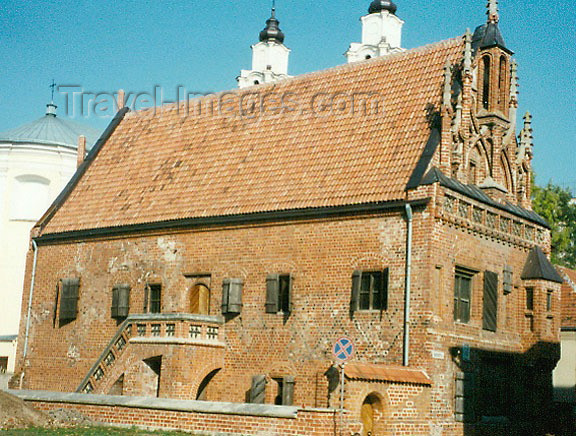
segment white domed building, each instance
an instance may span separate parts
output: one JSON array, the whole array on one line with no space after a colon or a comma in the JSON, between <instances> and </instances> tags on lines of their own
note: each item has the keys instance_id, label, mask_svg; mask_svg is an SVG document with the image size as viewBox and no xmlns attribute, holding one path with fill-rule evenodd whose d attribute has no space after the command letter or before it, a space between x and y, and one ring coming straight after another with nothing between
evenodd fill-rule
<instances>
[{"instance_id":1,"label":"white domed building","mask_svg":"<svg viewBox=\"0 0 576 436\"><path fill-rule=\"evenodd\" d=\"M75 172L77 165L79 136L85 136L88 146L94 145L100 133L92 128L58 117L56 113L57 106L50 102L44 116L34 121L16 128L0 133L0 300L2 304L0 311L0 336L17 335L19 325L26 256L29 242L29 233L33 225L43 214ZM5 352L0 345L0 359L8 357L7 372L13 369L13 356L4 356Z\"/></svg>"}]
</instances>

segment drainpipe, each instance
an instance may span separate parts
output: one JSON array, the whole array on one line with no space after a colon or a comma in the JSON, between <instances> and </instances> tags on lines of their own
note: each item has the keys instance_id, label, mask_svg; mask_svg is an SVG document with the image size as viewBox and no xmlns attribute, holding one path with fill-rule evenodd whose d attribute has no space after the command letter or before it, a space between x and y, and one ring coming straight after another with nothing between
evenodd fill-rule
<instances>
[{"instance_id":1,"label":"drainpipe","mask_svg":"<svg viewBox=\"0 0 576 436\"><path fill-rule=\"evenodd\" d=\"M23 359L25 359L27 355L28 342L30 325L32 304L33 294L35 282L36 268L37 263L38 247L36 241L32 238L32 246L34 253L32 272L31 279L29 296L28 305L26 325L25 334L25 338L23 352Z\"/></svg>"},{"instance_id":2,"label":"drainpipe","mask_svg":"<svg viewBox=\"0 0 576 436\"><path fill-rule=\"evenodd\" d=\"M409 348L410 326L410 310L411 288L411 275L412 253L412 224L413 214L411 204L406 204L405 207L407 226L406 255L405 284L405 294L404 317L404 329L403 352L403 366L409 366Z\"/></svg>"}]
</instances>

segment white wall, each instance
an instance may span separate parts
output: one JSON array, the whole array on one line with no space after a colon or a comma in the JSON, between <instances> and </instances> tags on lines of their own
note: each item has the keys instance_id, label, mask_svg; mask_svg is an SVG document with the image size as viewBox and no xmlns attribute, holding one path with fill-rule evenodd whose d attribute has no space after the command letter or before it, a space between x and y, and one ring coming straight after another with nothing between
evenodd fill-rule
<instances>
[{"instance_id":1,"label":"white wall","mask_svg":"<svg viewBox=\"0 0 576 436\"><path fill-rule=\"evenodd\" d=\"M14 373L15 366L16 348L17 344L16 340L12 341L0 341L0 357L8 357L8 363L7 374Z\"/></svg>"},{"instance_id":2,"label":"white wall","mask_svg":"<svg viewBox=\"0 0 576 436\"><path fill-rule=\"evenodd\" d=\"M60 192L75 171L76 167L76 150L70 147L29 144L16 144L0 143L0 281L1 285L0 290L0 335L18 335L23 285L30 230Z\"/></svg>"},{"instance_id":3,"label":"white wall","mask_svg":"<svg viewBox=\"0 0 576 436\"><path fill-rule=\"evenodd\" d=\"M561 331L561 357L553 373L554 401L566 403L571 403L576 404L576 332L572 331Z\"/></svg>"}]
</instances>

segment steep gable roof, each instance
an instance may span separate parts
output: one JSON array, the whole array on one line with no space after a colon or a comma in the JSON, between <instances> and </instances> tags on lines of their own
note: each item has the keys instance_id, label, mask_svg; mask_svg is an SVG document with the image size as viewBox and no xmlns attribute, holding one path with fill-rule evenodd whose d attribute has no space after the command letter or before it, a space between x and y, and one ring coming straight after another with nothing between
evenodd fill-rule
<instances>
[{"instance_id":1,"label":"steep gable roof","mask_svg":"<svg viewBox=\"0 0 576 436\"><path fill-rule=\"evenodd\" d=\"M463 50L462 38L457 38L402 53L305 75L271 85L249 88L149 110L128 113L101 148L82 176L54 207L54 211L41 225L45 234L133 225L174 220L394 201L404 198L406 184L423 151L430 133L430 113L439 110L444 68L447 59L454 63L460 60ZM244 110L250 109L250 98L271 94L265 104L267 110L255 116L239 116L238 101L245 99ZM362 105L357 102L369 93L380 103L380 110L362 114ZM322 104L333 95L342 112L322 110ZM279 105L281 97L292 110L280 114L271 107ZM185 113L186 105L203 108L202 113ZM356 102L353 113L350 106L353 97ZM209 107L217 109L210 114Z\"/></svg>"}]
</instances>

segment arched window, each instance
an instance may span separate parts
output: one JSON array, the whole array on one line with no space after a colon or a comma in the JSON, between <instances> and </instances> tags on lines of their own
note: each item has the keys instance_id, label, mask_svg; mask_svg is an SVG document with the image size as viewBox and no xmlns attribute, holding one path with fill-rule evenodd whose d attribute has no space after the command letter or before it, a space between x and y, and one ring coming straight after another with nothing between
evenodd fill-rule
<instances>
[{"instance_id":1,"label":"arched window","mask_svg":"<svg viewBox=\"0 0 576 436\"><path fill-rule=\"evenodd\" d=\"M482 105L484 109L489 110L490 108L490 78L491 80L490 74L491 62L489 56L485 56L483 59L483 78Z\"/></svg>"},{"instance_id":2,"label":"arched window","mask_svg":"<svg viewBox=\"0 0 576 436\"><path fill-rule=\"evenodd\" d=\"M507 87L507 81L508 71L507 60L505 56L500 56L499 74L499 78L498 87L499 85L498 94L498 107L504 112L506 111L507 99L508 92Z\"/></svg>"},{"instance_id":3,"label":"arched window","mask_svg":"<svg viewBox=\"0 0 576 436\"><path fill-rule=\"evenodd\" d=\"M50 202L50 198L49 187L50 181L46 178L34 175L22 175L15 178L14 182L14 186L11 197L10 212L10 216L12 220L37 221L44 213L48 207Z\"/></svg>"}]
</instances>

